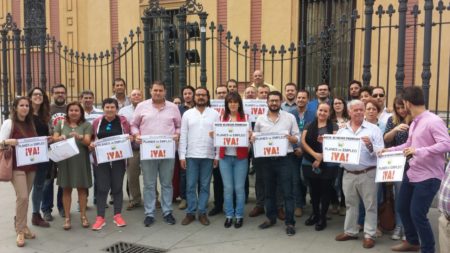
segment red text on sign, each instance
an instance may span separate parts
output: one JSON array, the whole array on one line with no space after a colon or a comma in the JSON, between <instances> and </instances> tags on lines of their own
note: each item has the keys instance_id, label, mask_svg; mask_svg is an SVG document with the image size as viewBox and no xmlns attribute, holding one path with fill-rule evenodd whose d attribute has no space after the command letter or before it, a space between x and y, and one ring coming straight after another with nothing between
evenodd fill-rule
<instances>
[{"instance_id":1,"label":"red text on sign","mask_svg":"<svg viewBox=\"0 0 450 253\"><path fill-rule=\"evenodd\" d=\"M279 147L264 147L264 155L279 155Z\"/></svg>"},{"instance_id":2,"label":"red text on sign","mask_svg":"<svg viewBox=\"0 0 450 253\"><path fill-rule=\"evenodd\" d=\"M155 158L165 158L166 156L166 150L151 150L150 153L150 157Z\"/></svg>"},{"instance_id":3,"label":"red text on sign","mask_svg":"<svg viewBox=\"0 0 450 253\"><path fill-rule=\"evenodd\" d=\"M224 140L224 145L230 146L229 145L235 146L239 145L239 138L235 138L225 137Z\"/></svg>"},{"instance_id":4,"label":"red text on sign","mask_svg":"<svg viewBox=\"0 0 450 253\"><path fill-rule=\"evenodd\" d=\"M348 162L348 158L349 154L348 153L332 152L331 156L331 160L333 161L342 162Z\"/></svg>"},{"instance_id":5,"label":"red text on sign","mask_svg":"<svg viewBox=\"0 0 450 253\"><path fill-rule=\"evenodd\" d=\"M110 160L118 159L123 158L123 154L121 150L116 151L108 152L107 153L107 159Z\"/></svg>"},{"instance_id":6,"label":"red text on sign","mask_svg":"<svg viewBox=\"0 0 450 253\"><path fill-rule=\"evenodd\" d=\"M40 154L39 153L39 147L27 147L26 149L25 147L25 152L26 156L31 156Z\"/></svg>"}]
</instances>

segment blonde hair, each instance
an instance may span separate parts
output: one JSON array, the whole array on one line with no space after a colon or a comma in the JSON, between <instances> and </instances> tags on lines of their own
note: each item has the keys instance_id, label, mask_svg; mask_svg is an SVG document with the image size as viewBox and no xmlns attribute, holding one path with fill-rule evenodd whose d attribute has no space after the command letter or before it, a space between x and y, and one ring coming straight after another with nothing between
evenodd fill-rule
<instances>
[{"instance_id":1,"label":"blonde hair","mask_svg":"<svg viewBox=\"0 0 450 253\"><path fill-rule=\"evenodd\" d=\"M396 96L394 99L393 104L393 108L392 121L394 125L397 125L401 123L404 123L409 125L412 121L412 116L408 113L402 120L402 117L398 114L396 109L396 105L399 105L404 106L403 100L400 96Z\"/></svg>"}]
</instances>

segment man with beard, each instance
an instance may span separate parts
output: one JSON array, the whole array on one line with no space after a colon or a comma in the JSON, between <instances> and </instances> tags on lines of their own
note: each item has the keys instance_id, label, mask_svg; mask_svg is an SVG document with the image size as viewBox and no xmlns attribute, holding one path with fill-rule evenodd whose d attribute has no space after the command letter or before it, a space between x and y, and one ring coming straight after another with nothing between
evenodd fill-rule
<instances>
[{"instance_id":1,"label":"man with beard","mask_svg":"<svg viewBox=\"0 0 450 253\"><path fill-rule=\"evenodd\" d=\"M50 105L50 134L53 135L53 130L60 120L64 120L66 113L66 87L62 84L58 84L53 86L51 90L54 101L54 103ZM50 172L50 174L44 184L42 204L41 205L41 209L44 215L43 216L44 220L49 221L53 221L52 211L54 200L53 187L54 189L54 180L56 176L56 164L53 163ZM58 187L57 200L57 206L61 217L65 217L62 201L62 188Z\"/></svg>"},{"instance_id":2,"label":"man with beard","mask_svg":"<svg viewBox=\"0 0 450 253\"><path fill-rule=\"evenodd\" d=\"M216 154L213 141L209 134L213 129L214 122L218 122L220 119L219 113L210 107L209 99L210 99L209 91L205 87L200 87L195 90L195 107L185 112L182 118L180 141L178 150L181 168L186 170L187 188L186 187L187 205L186 217L182 220L182 225L187 225L195 220L195 214L198 213L199 222L203 225L209 225L210 223L207 217L207 205L209 197L210 183L213 168L217 167L218 163L218 154ZM198 182L200 185L199 195L197 199L197 188Z\"/></svg>"},{"instance_id":3,"label":"man with beard","mask_svg":"<svg viewBox=\"0 0 450 253\"><path fill-rule=\"evenodd\" d=\"M361 82L356 80L351 80L348 87L349 97L349 101L356 99L359 99L360 95L360 91L362 87L362 83Z\"/></svg>"},{"instance_id":4,"label":"man with beard","mask_svg":"<svg viewBox=\"0 0 450 253\"><path fill-rule=\"evenodd\" d=\"M293 83L289 83L285 85L285 100L282 104L281 106L282 110L289 112L296 109L296 102L297 86Z\"/></svg>"},{"instance_id":5,"label":"man with beard","mask_svg":"<svg viewBox=\"0 0 450 253\"><path fill-rule=\"evenodd\" d=\"M281 186L283 196L285 203L285 215L286 232L289 237L295 234L294 208L292 172L293 166L294 156L293 144L297 144L300 139L299 130L295 118L292 114L281 110L282 94L276 90L269 93L267 101L269 110L266 115L261 115L257 120L254 128L255 133L286 133L289 144L286 156L255 158L260 160L260 165L263 172L265 191L265 207L267 220L263 223L259 225L259 229L265 229L273 226L276 222L277 215L276 200L276 196L277 182L282 182ZM254 142L254 135L252 139Z\"/></svg>"},{"instance_id":6,"label":"man with beard","mask_svg":"<svg viewBox=\"0 0 450 253\"><path fill-rule=\"evenodd\" d=\"M131 104L131 102L129 98L126 94L126 83L124 79L122 78L116 78L114 81L113 85L113 89L114 95L110 98L113 98L117 100L119 105L119 108L117 109L120 109Z\"/></svg>"}]
</instances>

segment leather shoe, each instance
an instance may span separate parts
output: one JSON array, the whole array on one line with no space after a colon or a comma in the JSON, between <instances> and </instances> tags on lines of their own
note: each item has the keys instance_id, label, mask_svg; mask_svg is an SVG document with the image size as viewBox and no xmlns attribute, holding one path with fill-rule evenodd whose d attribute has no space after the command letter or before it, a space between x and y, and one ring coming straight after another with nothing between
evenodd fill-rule
<instances>
[{"instance_id":1,"label":"leather shoe","mask_svg":"<svg viewBox=\"0 0 450 253\"><path fill-rule=\"evenodd\" d=\"M226 218L224 225L225 228L227 228L231 227L233 222L231 221L233 221L232 218Z\"/></svg>"},{"instance_id":2,"label":"leather shoe","mask_svg":"<svg viewBox=\"0 0 450 253\"><path fill-rule=\"evenodd\" d=\"M288 236L292 236L295 235L296 231L294 226L292 225L287 225L286 229L286 233Z\"/></svg>"},{"instance_id":3,"label":"leather shoe","mask_svg":"<svg viewBox=\"0 0 450 253\"><path fill-rule=\"evenodd\" d=\"M301 217L303 215L303 211L302 208L295 208L295 209L294 213L295 217Z\"/></svg>"},{"instance_id":4,"label":"leather shoe","mask_svg":"<svg viewBox=\"0 0 450 253\"><path fill-rule=\"evenodd\" d=\"M208 216L212 216L222 213L222 209L215 207L208 212Z\"/></svg>"},{"instance_id":5,"label":"leather shoe","mask_svg":"<svg viewBox=\"0 0 450 253\"><path fill-rule=\"evenodd\" d=\"M276 222L272 222L268 220L265 221L257 227L261 228L259 229L266 229L272 226L277 222L275 221Z\"/></svg>"},{"instance_id":6,"label":"leather shoe","mask_svg":"<svg viewBox=\"0 0 450 253\"><path fill-rule=\"evenodd\" d=\"M41 214L39 212L37 213L33 213L32 216L32 223L34 226L45 227L50 227L50 224L42 218Z\"/></svg>"},{"instance_id":7,"label":"leather shoe","mask_svg":"<svg viewBox=\"0 0 450 253\"><path fill-rule=\"evenodd\" d=\"M210 224L210 222L206 215L207 214L202 214L200 215L199 216L199 220L201 224L206 226Z\"/></svg>"},{"instance_id":8,"label":"leather shoe","mask_svg":"<svg viewBox=\"0 0 450 253\"><path fill-rule=\"evenodd\" d=\"M186 214L185 218L183 219L181 224L183 225L187 225L191 223L191 222L195 220L195 216L192 214Z\"/></svg>"},{"instance_id":9,"label":"leather shoe","mask_svg":"<svg viewBox=\"0 0 450 253\"><path fill-rule=\"evenodd\" d=\"M305 221L305 225L307 226L311 226L314 225L319 221L319 217L313 214Z\"/></svg>"},{"instance_id":10,"label":"leather shoe","mask_svg":"<svg viewBox=\"0 0 450 253\"><path fill-rule=\"evenodd\" d=\"M320 218L318 222L316 223L315 228L316 231L321 231L325 229L327 225L326 217L324 220L324 218Z\"/></svg>"},{"instance_id":11,"label":"leather shoe","mask_svg":"<svg viewBox=\"0 0 450 253\"><path fill-rule=\"evenodd\" d=\"M403 252L416 252L420 250L420 245L413 245L406 241L403 241L402 243L392 247L391 249L392 251Z\"/></svg>"},{"instance_id":12,"label":"leather shoe","mask_svg":"<svg viewBox=\"0 0 450 253\"><path fill-rule=\"evenodd\" d=\"M356 240L357 238L356 236L352 236L345 233L342 233L338 235L335 238L336 241L341 241Z\"/></svg>"},{"instance_id":13,"label":"leather shoe","mask_svg":"<svg viewBox=\"0 0 450 253\"><path fill-rule=\"evenodd\" d=\"M262 214L264 214L264 209L263 207L255 206L249 214L249 217L256 217Z\"/></svg>"},{"instance_id":14,"label":"leather shoe","mask_svg":"<svg viewBox=\"0 0 450 253\"><path fill-rule=\"evenodd\" d=\"M368 248L373 248L375 244L375 241L371 238L364 238L363 241L363 248L370 249Z\"/></svg>"},{"instance_id":15,"label":"leather shoe","mask_svg":"<svg viewBox=\"0 0 450 253\"><path fill-rule=\"evenodd\" d=\"M285 215L284 208L279 208L277 214L278 219L279 219L284 221L285 219Z\"/></svg>"},{"instance_id":16,"label":"leather shoe","mask_svg":"<svg viewBox=\"0 0 450 253\"><path fill-rule=\"evenodd\" d=\"M243 223L243 218L236 218L236 220L234 226L236 229L237 229L241 227L242 227Z\"/></svg>"}]
</instances>

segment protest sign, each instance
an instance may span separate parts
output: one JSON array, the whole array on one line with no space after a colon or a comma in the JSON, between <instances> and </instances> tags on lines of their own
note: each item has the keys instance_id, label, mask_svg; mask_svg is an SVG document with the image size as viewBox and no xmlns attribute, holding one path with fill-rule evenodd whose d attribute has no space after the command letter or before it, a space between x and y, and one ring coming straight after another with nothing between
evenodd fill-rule
<instances>
[{"instance_id":1,"label":"protest sign","mask_svg":"<svg viewBox=\"0 0 450 253\"><path fill-rule=\"evenodd\" d=\"M48 145L47 136L41 137L36 137L20 139L17 140L17 144L15 148L16 150L16 161L18 167L28 165L45 162L49 162L48 155Z\"/></svg>"},{"instance_id":2,"label":"protest sign","mask_svg":"<svg viewBox=\"0 0 450 253\"><path fill-rule=\"evenodd\" d=\"M215 122L214 125L214 146L219 147L248 147L249 131L249 122Z\"/></svg>"},{"instance_id":3,"label":"protest sign","mask_svg":"<svg viewBox=\"0 0 450 253\"><path fill-rule=\"evenodd\" d=\"M249 115L249 118L251 122L256 122L257 117L266 113L268 109L266 100L244 99L243 101L243 105L245 114Z\"/></svg>"},{"instance_id":4,"label":"protest sign","mask_svg":"<svg viewBox=\"0 0 450 253\"><path fill-rule=\"evenodd\" d=\"M327 134L323 136L323 161L328 162L346 164L359 164L361 147L361 139L358 137L340 136Z\"/></svg>"},{"instance_id":5,"label":"protest sign","mask_svg":"<svg viewBox=\"0 0 450 253\"><path fill-rule=\"evenodd\" d=\"M395 182L403 180L403 176L406 159L402 151L395 151L393 152L385 152L377 157L377 166L376 173L375 182Z\"/></svg>"},{"instance_id":6,"label":"protest sign","mask_svg":"<svg viewBox=\"0 0 450 253\"><path fill-rule=\"evenodd\" d=\"M95 141L95 149L97 162L98 164L120 160L129 158L133 156L130 140L128 134L124 134L120 135L117 135L101 139Z\"/></svg>"},{"instance_id":7,"label":"protest sign","mask_svg":"<svg viewBox=\"0 0 450 253\"><path fill-rule=\"evenodd\" d=\"M57 142L50 145L50 149L48 153L49 158L53 161L55 162L59 162L79 154L79 150L77 146L74 138L73 137L68 139Z\"/></svg>"},{"instance_id":8,"label":"protest sign","mask_svg":"<svg viewBox=\"0 0 450 253\"><path fill-rule=\"evenodd\" d=\"M142 143L140 146L140 159L143 160L166 159L171 159L175 158L175 142L172 136L166 135L141 135Z\"/></svg>"},{"instance_id":9,"label":"protest sign","mask_svg":"<svg viewBox=\"0 0 450 253\"><path fill-rule=\"evenodd\" d=\"M286 156L287 152L288 145L288 140L285 134L272 133L255 134L255 141L253 146L254 152L255 157L271 157Z\"/></svg>"}]
</instances>

